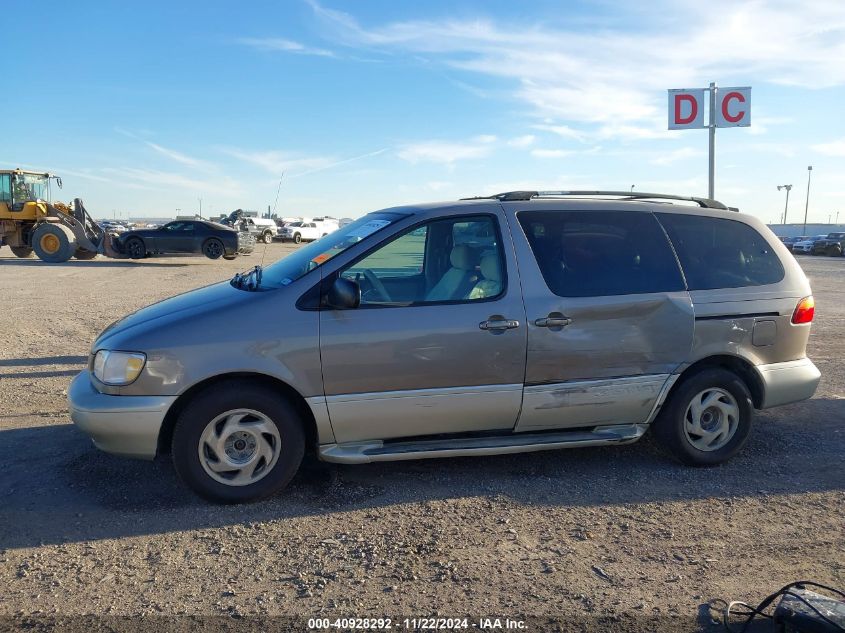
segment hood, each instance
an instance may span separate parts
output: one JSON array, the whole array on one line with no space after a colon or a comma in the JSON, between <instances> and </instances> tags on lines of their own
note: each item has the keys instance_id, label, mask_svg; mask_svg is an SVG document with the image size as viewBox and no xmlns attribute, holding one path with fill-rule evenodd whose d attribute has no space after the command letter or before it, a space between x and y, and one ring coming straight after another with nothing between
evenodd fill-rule
<instances>
[{"instance_id":1,"label":"hood","mask_svg":"<svg viewBox=\"0 0 845 633\"><path fill-rule=\"evenodd\" d=\"M94 343L94 348L102 347L104 342L114 337L127 334L129 330L135 330L144 325L143 329L159 329L188 318L193 319L210 312L218 312L236 303L250 301L262 294L236 289L226 281L180 294L141 309L122 318L108 326L97 338Z\"/></svg>"}]
</instances>

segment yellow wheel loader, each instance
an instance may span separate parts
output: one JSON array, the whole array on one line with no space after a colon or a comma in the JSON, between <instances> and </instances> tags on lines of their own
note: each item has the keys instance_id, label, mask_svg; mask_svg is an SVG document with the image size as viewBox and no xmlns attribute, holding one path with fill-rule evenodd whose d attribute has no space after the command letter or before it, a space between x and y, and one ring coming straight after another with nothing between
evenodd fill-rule
<instances>
[{"instance_id":1,"label":"yellow wheel loader","mask_svg":"<svg viewBox=\"0 0 845 633\"><path fill-rule=\"evenodd\" d=\"M111 257L125 257L112 247L112 236L105 232L90 216L79 199L74 200L72 207L59 203L50 203L50 184L53 179L61 189L61 179L51 174L17 170L0 170L0 246L8 245L16 257L27 258L36 255L45 262L62 263L73 257L82 260L93 259L98 253Z\"/></svg>"}]
</instances>

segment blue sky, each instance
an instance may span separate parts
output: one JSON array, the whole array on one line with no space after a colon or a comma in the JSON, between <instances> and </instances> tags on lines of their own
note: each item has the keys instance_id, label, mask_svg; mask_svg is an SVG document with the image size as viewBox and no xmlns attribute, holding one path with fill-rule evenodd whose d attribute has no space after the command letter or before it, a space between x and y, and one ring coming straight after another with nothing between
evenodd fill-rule
<instances>
[{"instance_id":1,"label":"blue sky","mask_svg":"<svg viewBox=\"0 0 845 633\"><path fill-rule=\"evenodd\" d=\"M782 213L784 198L775 185L791 183L790 220L803 216L808 164L814 165L809 220L826 221L831 212L845 222L845 6L842 0L629 2L389 1L303 0L251 2L44 2L37 5L11 0L3 13L30 16L4 37L13 63L0 109L5 131L0 148L1 166L47 169L64 176L60 198L82 197L95 216L166 216L198 210L200 197L205 214L273 205L281 172L285 173L277 210L282 215L354 215L396 204L455 198L514 189L629 189L707 195L707 134L705 130L666 131L666 88L752 85L752 127L718 130L716 197L770 222Z\"/></svg>"}]
</instances>

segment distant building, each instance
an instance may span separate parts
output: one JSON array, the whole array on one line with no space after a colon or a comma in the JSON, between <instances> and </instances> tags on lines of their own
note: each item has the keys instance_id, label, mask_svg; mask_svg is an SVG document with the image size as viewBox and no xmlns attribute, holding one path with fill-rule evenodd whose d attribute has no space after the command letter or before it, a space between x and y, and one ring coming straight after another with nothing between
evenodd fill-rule
<instances>
[{"instance_id":1,"label":"distant building","mask_svg":"<svg viewBox=\"0 0 845 633\"><path fill-rule=\"evenodd\" d=\"M787 224L768 224L769 228L779 237L796 237L805 235L810 236L820 235L835 232L845 231L845 225L841 224L833 224L807 223L805 232L803 223L791 223Z\"/></svg>"}]
</instances>

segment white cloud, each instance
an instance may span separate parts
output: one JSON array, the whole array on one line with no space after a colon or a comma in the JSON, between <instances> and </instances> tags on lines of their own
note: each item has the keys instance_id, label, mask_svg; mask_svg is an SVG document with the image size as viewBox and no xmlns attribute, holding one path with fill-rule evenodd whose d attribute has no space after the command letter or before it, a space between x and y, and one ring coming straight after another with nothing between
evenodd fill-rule
<instances>
[{"instance_id":1,"label":"white cloud","mask_svg":"<svg viewBox=\"0 0 845 633\"><path fill-rule=\"evenodd\" d=\"M845 138L840 138L840 139L825 143L813 145L812 149L817 152L830 156L845 157Z\"/></svg>"},{"instance_id":2,"label":"white cloud","mask_svg":"<svg viewBox=\"0 0 845 633\"><path fill-rule=\"evenodd\" d=\"M205 166L204 162L174 150L170 149L149 141L145 141L145 144L157 152L175 161L189 166L196 167Z\"/></svg>"},{"instance_id":3,"label":"white cloud","mask_svg":"<svg viewBox=\"0 0 845 633\"><path fill-rule=\"evenodd\" d=\"M587 134L582 131L576 130L569 126L565 125L555 125L548 123L543 124L537 124L533 126L536 129L550 132L564 138L569 138L583 142L587 142Z\"/></svg>"},{"instance_id":4,"label":"white cloud","mask_svg":"<svg viewBox=\"0 0 845 633\"><path fill-rule=\"evenodd\" d=\"M102 172L123 181L125 185L131 188L141 188L152 187L159 189L171 187L175 190L189 190L200 194L205 193L227 197L234 197L243 194L243 189L239 181L228 177L219 177L204 179L199 179L168 171L154 170L143 168L122 167L124 168L103 168Z\"/></svg>"},{"instance_id":5,"label":"white cloud","mask_svg":"<svg viewBox=\"0 0 845 633\"><path fill-rule=\"evenodd\" d=\"M336 161L336 157L322 156L299 156L288 152L271 150L265 151L255 151L233 148L223 148L223 152L237 159L259 167L270 173L278 176L284 172L297 171L303 171L324 168Z\"/></svg>"},{"instance_id":6,"label":"white cloud","mask_svg":"<svg viewBox=\"0 0 845 633\"><path fill-rule=\"evenodd\" d=\"M376 156L385 152L390 148L383 148L378 150L347 158L340 158L333 156L300 156L288 152L272 150L266 151L254 151L235 148L221 148L223 152L237 159L259 167L272 174L278 176L284 173L291 178L295 178L319 172L352 162Z\"/></svg>"},{"instance_id":7,"label":"white cloud","mask_svg":"<svg viewBox=\"0 0 845 633\"><path fill-rule=\"evenodd\" d=\"M496 137L491 135L482 135L464 142L459 142L436 140L424 141L406 145L398 150L397 155L402 159L413 164L423 162L427 162L451 165L459 161L481 158L490 155L495 146Z\"/></svg>"},{"instance_id":8,"label":"white cloud","mask_svg":"<svg viewBox=\"0 0 845 633\"><path fill-rule=\"evenodd\" d=\"M507 143L510 147L525 148L530 146L536 141L536 136L529 134L520 136L510 139Z\"/></svg>"},{"instance_id":9,"label":"white cloud","mask_svg":"<svg viewBox=\"0 0 845 633\"><path fill-rule=\"evenodd\" d=\"M242 38L236 41L241 44L260 51L277 52L284 52L305 55L328 57L336 57L332 51L326 49L310 47L295 41L282 38Z\"/></svg>"},{"instance_id":10,"label":"white cloud","mask_svg":"<svg viewBox=\"0 0 845 633\"><path fill-rule=\"evenodd\" d=\"M678 149L662 153L658 156L650 161L652 164L660 166L667 166L686 159L702 156L704 151L689 147L683 147Z\"/></svg>"},{"instance_id":11,"label":"white cloud","mask_svg":"<svg viewBox=\"0 0 845 633\"><path fill-rule=\"evenodd\" d=\"M666 88L704 86L713 78L754 77L763 82L817 88L845 85L845 3L838 0L805 0L799 10L788 0L755 0L739 3L732 0L713 0L706 2L664 0L630 9L629 3L614 2L620 18L613 23L585 31L582 24L571 28L532 23L497 22L485 19L456 19L399 21L366 28L350 15L309 1L315 12L333 31L333 39L350 46L411 55L425 55L429 62L515 83L514 96L530 105L534 114L556 122L567 121L597 126L600 138L646 139L669 138L665 129ZM632 19L648 28L630 28Z\"/></svg>"},{"instance_id":12,"label":"white cloud","mask_svg":"<svg viewBox=\"0 0 845 633\"><path fill-rule=\"evenodd\" d=\"M531 155L537 158L563 158L575 154L574 150L558 149L543 149L539 148L531 151Z\"/></svg>"}]
</instances>

